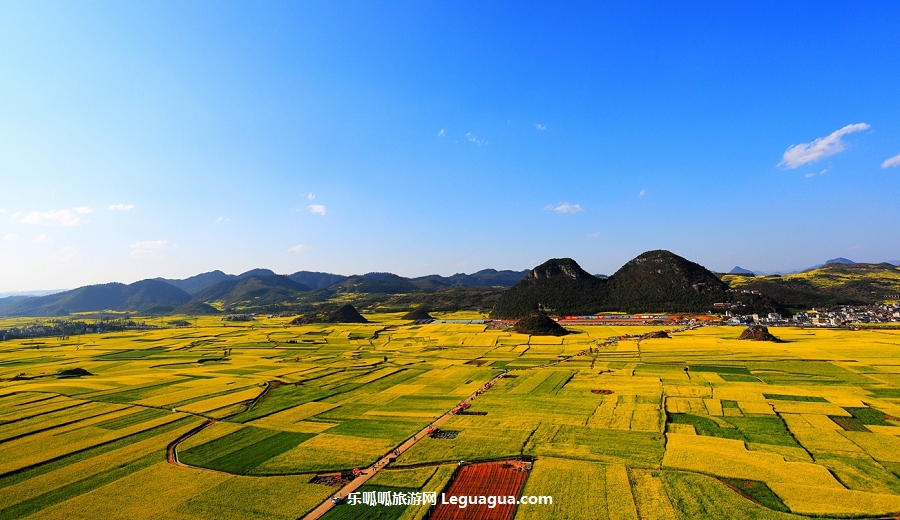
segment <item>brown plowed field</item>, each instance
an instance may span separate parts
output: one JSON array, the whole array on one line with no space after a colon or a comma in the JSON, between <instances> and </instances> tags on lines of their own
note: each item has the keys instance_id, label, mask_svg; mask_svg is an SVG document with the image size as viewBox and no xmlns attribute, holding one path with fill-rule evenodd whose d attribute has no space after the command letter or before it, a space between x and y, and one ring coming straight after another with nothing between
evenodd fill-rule
<instances>
[{"instance_id":1,"label":"brown plowed field","mask_svg":"<svg viewBox=\"0 0 900 520\"><path fill-rule=\"evenodd\" d=\"M518 461L498 461L494 462L472 464L461 467L455 479L444 493L448 502L451 496L512 496L518 498L529 474L530 464ZM486 505L467 505L464 509L455 504L442 504L440 494L437 505L431 515L429 520L511 520L516 510L516 503L500 505L490 508Z\"/></svg>"}]
</instances>

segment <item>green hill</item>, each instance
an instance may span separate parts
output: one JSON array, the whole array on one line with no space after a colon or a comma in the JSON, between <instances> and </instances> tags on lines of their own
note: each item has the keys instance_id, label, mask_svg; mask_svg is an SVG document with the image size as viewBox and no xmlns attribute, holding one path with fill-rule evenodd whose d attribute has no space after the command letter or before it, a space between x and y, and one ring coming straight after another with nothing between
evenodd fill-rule
<instances>
[{"instance_id":1,"label":"green hill","mask_svg":"<svg viewBox=\"0 0 900 520\"><path fill-rule=\"evenodd\" d=\"M332 285L328 289L337 293L369 293L392 294L399 294L415 292L420 289L408 279L391 273L370 273L365 275L352 276L342 281Z\"/></svg>"},{"instance_id":2,"label":"green hill","mask_svg":"<svg viewBox=\"0 0 900 520\"><path fill-rule=\"evenodd\" d=\"M326 322L333 323L369 323L356 309L353 305L347 304L334 311L328 318Z\"/></svg>"},{"instance_id":3,"label":"green hill","mask_svg":"<svg viewBox=\"0 0 900 520\"><path fill-rule=\"evenodd\" d=\"M723 275L722 279L733 289L740 291L756 291L775 299L788 307L806 309L816 307L830 307L838 305L861 305L878 303L883 301L900 299L900 268L888 263L873 264L832 262L800 273L781 275L759 276Z\"/></svg>"},{"instance_id":4,"label":"green hill","mask_svg":"<svg viewBox=\"0 0 900 520\"><path fill-rule=\"evenodd\" d=\"M70 313L107 310L120 311L143 311L151 309L155 312L166 313L192 300L189 294L165 282L157 280L143 280L130 284L112 283L87 286L51 295L20 300L4 308L3 313L10 316L62 316Z\"/></svg>"},{"instance_id":5,"label":"green hill","mask_svg":"<svg viewBox=\"0 0 900 520\"><path fill-rule=\"evenodd\" d=\"M500 271L493 269L486 269L470 274L459 273L446 277L438 275L429 275L410 279L421 289L436 289L452 287L511 287L520 281L527 275L528 271L516 271L506 270Z\"/></svg>"},{"instance_id":6,"label":"green hill","mask_svg":"<svg viewBox=\"0 0 900 520\"><path fill-rule=\"evenodd\" d=\"M201 303L219 303L225 310L238 310L242 308L275 305L295 300L305 292L311 291L309 287L294 281L285 276L276 275L272 276L252 276L238 279L222 281L195 294L192 302Z\"/></svg>"},{"instance_id":7,"label":"green hill","mask_svg":"<svg viewBox=\"0 0 900 520\"><path fill-rule=\"evenodd\" d=\"M513 318L529 316L536 312L545 312L557 315L582 315L610 311L622 311L630 313L653 312L705 312L713 310L715 303L727 303L740 306L735 309L743 313L782 312L782 308L777 302L763 295L737 293L707 269L668 251L657 250L644 253L627 263L608 279L601 279L587 273L572 259L552 259L535 268L520 282L503 293L495 306L491 316L497 318Z\"/></svg>"},{"instance_id":8,"label":"green hill","mask_svg":"<svg viewBox=\"0 0 900 520\"><path fill-rule=\"evenodd\" d=\"M432 320L434 319L428 312L425 308L421 307L413 310L404 315L401 319L406 320L418 321L423 320Z\"/></svg>"},{"instance_id":9,"label":"green hill","mask_svg":"<svg viewBox=\"0 0 900 520\"><path fill-rule=\"evenodd\" d=\"M206 288L222 281L235 279L235 276L226 274L219 270L195 275L185 279L173 279L155 278L170 284L192 295Z\"/></svg>"},{"instance_id":10,"label":"green hill","mask_svg":"<svg viewBox=\"0 0 900 520\"><path fill-rule=\"evenodd\" d=\"M563 336L571 333L555 321L544 314L539 313L520 319L513 328L518 333L533 335L544 336Z\"/></svg>"},{"instance_id":11,"label":"green hill","mask_svg":"<svg viewBox=\"0 0 900 520\"><path fill-rule=\"evenodd\" d=\"M498 318L513 318L529 316L536 312L546 312L559 315L592 313L602 310L607 299L607 282L595 277L583 270L574 260L567 258L549 260L531 270L522 280L502 293L490 316Z\"/></svg>"},{"instance_id":12,"label":"green hill","mask_svg":"<svg viewBox=\"0 0 900 520\"><path fill-rule=\"evenodd\" d=\"M291 279L297 282L308 286L314 290L322 289L347 279L347 276L321 272L299 271L288 276Z\"/></svg>"},{"instance_id":13,"label":"green hill","mask_svg":"<svg viewBox=\"0 0 900 520\"><path fill-rule=\"evenodd\" d=\"M616 309L626 312L704 312L711 309L713 303L726 301L728 286L711 272L702 266L665 250L654 250L642 254L627 263L610 277L609 305L614 305Z\"/></svg>"}]
</instances>

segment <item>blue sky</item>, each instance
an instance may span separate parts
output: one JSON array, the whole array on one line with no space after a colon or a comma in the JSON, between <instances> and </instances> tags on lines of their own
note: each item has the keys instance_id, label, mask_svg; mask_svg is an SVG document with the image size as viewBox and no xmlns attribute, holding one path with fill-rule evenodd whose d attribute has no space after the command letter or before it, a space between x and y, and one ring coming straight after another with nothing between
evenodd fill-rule
<instances>
[{"instance_id":1,"label":"blue sky","mask_svg":"<svg viewBox=\"0 0 900 520\"><path fill-rule=\"evenodd\" d=\"M896 2L693 2L492 3L160 2L4 2L0 15L0 291L47 289L161 276L179 278L214 269L235 273L259 266L286 273L309 269L347 274L386 270L409 276L531 267L551 257L572 257L591 272L609 274L646 249L668 249L713 269L790 270L840 256L871 262L900 259L900 235L895 231L900 187L900 7Z\"/></svg>"}]
</instances>

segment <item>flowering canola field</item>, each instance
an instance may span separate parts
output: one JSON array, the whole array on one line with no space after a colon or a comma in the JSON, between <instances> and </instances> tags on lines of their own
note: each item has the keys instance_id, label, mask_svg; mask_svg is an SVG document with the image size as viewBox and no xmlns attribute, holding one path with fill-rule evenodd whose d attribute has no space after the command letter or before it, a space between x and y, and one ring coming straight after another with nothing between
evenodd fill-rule
<instances>
[{"instance_id":1,"label":"flowering canola field","mask_svg":"<svg viewBox=\"0 0 900 520\"><path fill-rule=\"evenodd\" d=\"M299 518L338 490L317 476L367 467L502 373L506 375L440 427L454 434L422 439L369 482L380 490L441 492L451 480L458 461L486 461L521 456L535 461L522 493L553 496L553 505L519 506L515 518L799 518L807 516L872 517L900 514L900 331L772 329L783 343L737 341L740 328L706 327L674 333L670 339L639 339L659 326L585 326L566 337L547 340L474 324L409 324L393 314L367 316L372 324L289 326L290 318L258 318L251 322L223 322L215 318L188 318L190 326L158 329L0 342L0 518ZM387 518L426 518L426 505L392 506ZM366 518L373 514L366 506L340 506L327 514L331 517ZM179 466L167 461L167 446L191 432L175 449ZM468 314L440 318L474 319Z\"/></svg>"}]
</instances>

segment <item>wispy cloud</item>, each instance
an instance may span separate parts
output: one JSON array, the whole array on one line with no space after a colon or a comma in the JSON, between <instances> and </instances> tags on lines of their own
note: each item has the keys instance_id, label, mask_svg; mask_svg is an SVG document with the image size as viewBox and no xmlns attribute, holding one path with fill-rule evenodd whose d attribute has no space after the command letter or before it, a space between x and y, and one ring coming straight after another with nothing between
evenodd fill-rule
<instances>
[{"instance_id":1,"label":"wispy cloud","mask_svg":"<svg viewBox=\"0 0 900 520\"><path fill-rule=\"evenodd\" d=\"M308 208L312 214L319 214L324 216L326 213L326 209L324 205L319 205L315 204L313 205L309 205Z\"/></svg>"},{"instance_id":2,"label":"wispy cloud","mask_svg":"<svg viewBox=\"0 0 900 520\"><path fill-rule=\"evenodd\" d=\"M216 224L222 223L226 223L231 221L231 219L229 218L224 217L220 216L215 221Z\"/></svg>"},{"instance_id":3,"label":"wispy cloud","mask_svg":"<svg viewBox=\"0 0 900 520\"><path fill-rule=\"evenodd\" d=\"M848 125L824 137L816 139L809 143L803 143L790 146L784 153L783 158L779 165L790 169L794 169L802 165L815 162L821 159L844 151L845 145L841 138L845 135L869 129L870 125L862 123Z\"/></svg>"},{"instance_id":4,"label":"wispy cloud","mask_svg":"<svg viewBox=\"0 0 900 520\"><path fill-rule=\"evenodd\" d=\"M10 233L3 236L3 241L8 242L14 242L19 241L21 240L19 236L14 233Z\"/></svg>"},{"instance_id":5,"label":"wispy cloud","mask_svg":"<svg viewBox=\"0 0 900 520\"><path fill-rule=\"evenodd\" d=\"M315 199L316 196L311 192L307 195L308 200L312 200Z\"/></svg>"},{"instance_id":6,"label":"wispy cloud","mask_svg":"<svg viewBox=\"0 0 900 520\"><path fill-rule=\"evenodd\" d=\"M301 253L302 252L309 249L309 246L303 245L304 244L299 244L297 245L292 247L287 250L289 252Z\"/></svg>"},{"instance_id":7,"label":"wispy cloud","mask_svg":"<svg viewBox=\"0 0 900 520\"><path fill-rule=\"evenodd\" d=\"M32 239L32 243L48 244L53 242L53 240L48 236L44 234L42 234Z\"/></svg>"},{"instance_id":8,"label":"wispy cloud","mask_svg":"<svg viewBox=\"0 0 900 520\"><path fill-rule=\"evenodd\" d=\"M806 174L805 175L806 178L811 178L816 176L816 174L811 172Z\"/></svg>"},{"instance_id":9,"label":"wispy cloud","mask_svg":"<svg viewBox=\"0 0 900 520\"><path fill-rule=\"evenodd\" d=\"M535 124L535 128L540 131L544 131L547 129L546 125L539 124Z\"/></svg>"},{"instance_id":10,"label":"wispy cloud","mask_svg":"<svg viewBox=\"0 0 900 520\"><path fill-rule=\"evenodd\" d=\"M126 212L131 210L135 207L134 206L130 204L113 204L108 206L108 209L112 211L124 211Z\"/></svg>"},{"instance_id":11,"label":"wispy cloud","mask_svg":"<svg viewBox=\"0 0 900 520\"><path fill-rule=\"evenodd\" d=\"M438 133L437 136L440 137L445 137L446 133L445 129L441 129Z\"/></svg>"},{"instance_id":12,"label":"wispy cloud","mask_svg":"<svg viewBox=\"0 0 900 520\"><path fill-rule=\"evenodd\" d=\"M572 214L584 211L580 204L571 204L567 202L561 202L555 205L551 204L545 207L544 206L544 210L549 210L554 211L558 213L565 213Z\"/></svg>"},{"instance_id":13,"label":"wispy cloud","mask_svg":"<svg viewBox=\"0 0 900 520\"><path fill-rule=\"evenodd\" d=\"M155 241L147 241L137 242L129 246L132 250L129 256L134 259L165 259L165 256L160 252L169 249L173 249L177 247L176 245L166 240L157 240Z\"/></svg>"},{"instance_id":14,"label":"wispy cloud","mask_svg":"<svg viewBox=\"0 0 900 520\"><path fill-rule=\"evenodd\" d=\"M470 142L474 143L478 146L483 146L481 145L487 144L487 141L483 139L478 139L478 137L469 132L465 134L466 139Z\"/></svg>"},{"instance_id":15,"label":"wispy cloud","mask_svg":"<svg viewBox=\"0 0 900 520\"><path fill-rule=\"evenodd\" d=\"M591 238L596 238L600 236L601 232L599 230L598 232L590 233L587 236Z\"/></svg>"},{"instance_id":16,"label":"wispy cloud","mask_svg":"<svg viewBox=\"0 0 900 520\"><path fill-rule=\"evenodd\" d=\"M900 165L900 154L897 155L886 160L881 164L881 168L897 167L896 166Z\"/></svg>"},{"instance_id":17,"label":"wispy cloud","mask_svg":"<svg viewBox=\"0 0 900 520\"><path fill-rule=\"evenodd\" d=\"M26 213L18 212L11 215L11 218L17 219L21 224L72 227L80 225L84 223L80 215L85 215L93 213L92 209L88 207L76 207L76 208L42 212L34 211Z\"/></svg>"},{"instance_id":18,"label":"wispy cloud","mask_svg":"<svg viewBox=\"0 0 900 520\"><path fill-rule=\"evenodd\" d=\"M645 196L647 192L647 190L645 189L641 189L638 195L639 198L641 198Z\"/></svg>"}]
</instances>

